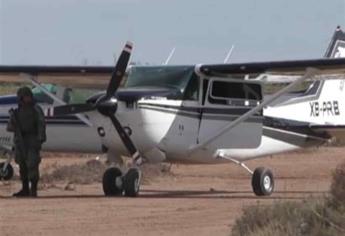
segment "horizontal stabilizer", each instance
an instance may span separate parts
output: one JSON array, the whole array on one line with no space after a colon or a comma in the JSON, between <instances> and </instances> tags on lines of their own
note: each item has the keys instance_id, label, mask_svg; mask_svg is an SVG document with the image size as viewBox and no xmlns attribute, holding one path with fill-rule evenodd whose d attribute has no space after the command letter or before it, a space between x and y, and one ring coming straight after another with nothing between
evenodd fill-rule
<instances>
[{"instance_id":1,"label":"horizontal stabilizer","mask_svg":"<svg viewBox=\"0 0 345 236\"><path fill-rule=\"evenodd\" d=\"M338 141L340 140L345 141L345 125L327 124L323 125L311 125L311 129L316 132L319 133L327 133L330 137L334 137Z\"/></svg>"}]
</instances>

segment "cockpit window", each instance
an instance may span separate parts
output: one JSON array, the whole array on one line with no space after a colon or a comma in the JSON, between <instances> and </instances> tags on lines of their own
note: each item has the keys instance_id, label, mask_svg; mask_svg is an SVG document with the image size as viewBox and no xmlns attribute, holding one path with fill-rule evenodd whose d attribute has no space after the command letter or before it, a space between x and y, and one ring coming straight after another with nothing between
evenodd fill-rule
<instances>
[{"instance_id":1,"label":"cockpit window","mask_svg":"<svg viewBox=\"0 0 345 236\"><path fill-rule=\"evenodd\" d=\"M66 103L70 104L79 103L83 103L91 96L97 92L98 92L97 90L89 89L80 89L72 88L74 89L68 88L66 88L63 95L63 99Z\"/></svg>"},{"instance_id":2,"label":"cockpit window","mask_svg":"<svg viewBox=\"0 0 345 236\"><path fill-rule=\"evenodd\" d=\"M92 89L84 89L68 88L60 87L55 85L49 84L47 84L41 85L51 93L61 98L64 102L68 104L79 103L84 103L90 96L96 92L96 90ZM47 95L38 87L34 87L32 90L34 98L35 98L36 102L40 103L53 104L54 100ZM58 96L58 91L60 88L62 93Z\"/></svg>"}]
</instances>

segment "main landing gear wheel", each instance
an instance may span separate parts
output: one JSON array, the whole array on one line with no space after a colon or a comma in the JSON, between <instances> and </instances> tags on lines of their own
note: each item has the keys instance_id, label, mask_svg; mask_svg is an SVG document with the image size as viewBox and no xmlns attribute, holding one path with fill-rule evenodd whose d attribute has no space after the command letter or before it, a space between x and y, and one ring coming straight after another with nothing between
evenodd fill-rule
<instances>
[{"instance_id":1,"label":"main landing gear wheel","mask_svg":"<svg viewBox=\"0 0 345 236\"><path fill-rule=\"evenodd\" d=\"M0 163L0 180L8 180L12 179L13 175L14 175L14 171L12 165L10 164L9 163L5 169L4 171L4 167L5 163Z\"/></svg>"},{"instance_id":2,"label":"main landing gear wheel","mask_svg":"<svg viewBox=\"0 0 345 236\"><path fill-rule=\"evenodd\" d=\"M140 182L141 174L139 169L137 168L130 168L124 176L123 179L124 195L130 197L134 197L138 196L140 186Z\"/></svg>"},{"instance_id":3,"label":"main landing gear wheel","mask_svg":"<svg viewBox=\"0 0 345 236\"><path fill-rule=\"evenodd\" d=\"M119 168L115 167L113 167L106 170L103 176L103 190L105 195L108 196L121 196L123 191L122 187L123 183L122 176L122 172Z\"/></svg>"},{"instance_id":4,"label":"main landing gear wheel","mask_svg":"<svg viewBox=\"0 0 345 236\"><path fill-rule=\"evenodd\" d=\"M252 186L254 193L258 196L268 196L272 194L274 190L274 180L273 175L270 169L262 167L260 167L255 169L253 174L252 177Z\"/></svg>"}]
</instances>

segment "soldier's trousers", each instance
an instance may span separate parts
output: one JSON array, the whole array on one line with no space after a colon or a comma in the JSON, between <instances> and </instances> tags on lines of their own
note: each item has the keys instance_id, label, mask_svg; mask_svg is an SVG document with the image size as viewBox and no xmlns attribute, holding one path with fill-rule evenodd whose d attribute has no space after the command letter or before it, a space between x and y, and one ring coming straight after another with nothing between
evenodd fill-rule
<instances>
[{"instance_id":1,"label":"soldier's trousers","mask_svg":"<svg viewBox=\"0 0 345 236\"><path fill-rule=\"evenodd\" d=\"M40 158L39 149L33 148L26 148L26 150L22 150L25 152L22 152L16 151L16 155L15 159L16 163L19 165L20 171L20 175L22 180L38 181L39 177L39 170Z\"/></svg>"}]
</instances>

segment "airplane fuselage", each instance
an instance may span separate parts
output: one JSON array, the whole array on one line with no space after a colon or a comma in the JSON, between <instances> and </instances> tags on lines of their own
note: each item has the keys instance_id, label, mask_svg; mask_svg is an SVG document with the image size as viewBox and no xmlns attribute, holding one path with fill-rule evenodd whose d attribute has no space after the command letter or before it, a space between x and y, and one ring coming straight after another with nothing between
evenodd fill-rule
<instances>
[{"instance_id":1,"label":"airplane fuselage","mask_svg":"<svg viewBox=\"0 0 345 236\"><path fill-rule=\"evenodd\" d=\"M345 109L345 105L342 98L343 94L341 87L343 80L334 80L319 84L319 88L312 94L306 94L298 97L286 99L277 104L264 109L262 117L251 117L204 147L193 151L191 147L195 146L214 133L220 130L250 109L246 108L236 109L232 106L225 105L215 106L206 103L202 105L197 101L190 101L159 99L141 99L137 103L129 105L125 102L119 102L116 115L140 151L146 158L155 160L156 156L151 156L151 151L154 155L159 151L164 153L162 161L188 163L219 163L225 160L219 156L226 156L241 161L247 160L274 154L322 144L329 141L330 136L324 132L319 133L310 128L312 124L323 124L328 121L334 123L340 121L342 113ZM108 118L103 116L97 112L92 112L88 115L92 121L105 130L105 134L102 138L102 143L114 152L119 152L124 155L128 154ZM314 105L319 103L326 104L324 110L317 117ZM320 92L323 91L333 91L334 97ZM326 99L333 101L321 102ZM335 92L336 87L339 92Z\"/></svg>"}]
</instances>

